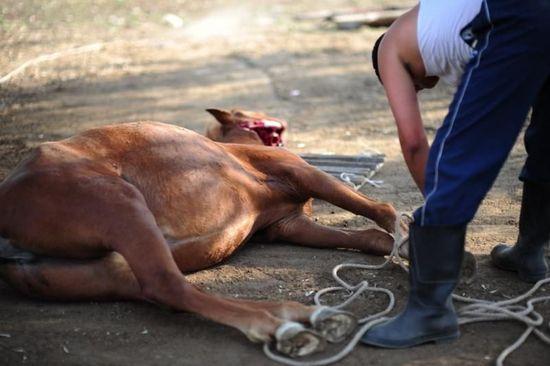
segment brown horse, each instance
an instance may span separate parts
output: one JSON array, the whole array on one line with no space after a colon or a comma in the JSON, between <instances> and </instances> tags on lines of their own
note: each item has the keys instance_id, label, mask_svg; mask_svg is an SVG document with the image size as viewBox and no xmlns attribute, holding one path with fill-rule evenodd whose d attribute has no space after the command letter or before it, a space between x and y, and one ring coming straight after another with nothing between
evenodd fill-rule
<instances>
[{"instance_id":1,"label":"brown horse","mask_svg":"<svg viewBox=\"0 0 550 366\"><path fill-rule=\"evenodd\" d=\"M378 255L388 254L392 248L392 236L378 229L346 230L322 226L309 219L311 198L318 198L373 220L386 231L391 232L397 215L391 205L374 201L308 164L296 155L282 148L263 146L263 142L277 142L285 122L261 114L238 111L230 112L210 110L222 124L208 133L212 138L233 143L216 142L184 128L156 122L126 123L95 128L61 141L44 143L32 151L0 185L0 232L4 245L33 254L32 259L21 260L19 255L1 259L0 276L22 293L46 299L89 300L127 299L152 301L178 310L196 313L214 321L237 328L253 341L264 342L275 340L280 351L292 356L302 356L321 349L325 341L339 341L353 330L356 321L347 313L291 302L250 301L224 298L204 292L187 282L182 273L208 268L226 259L256 233L267 239L325 248L351 248ZM254 128L242 128L245 123L253 123Z\"/></svg>"}]
</instances>

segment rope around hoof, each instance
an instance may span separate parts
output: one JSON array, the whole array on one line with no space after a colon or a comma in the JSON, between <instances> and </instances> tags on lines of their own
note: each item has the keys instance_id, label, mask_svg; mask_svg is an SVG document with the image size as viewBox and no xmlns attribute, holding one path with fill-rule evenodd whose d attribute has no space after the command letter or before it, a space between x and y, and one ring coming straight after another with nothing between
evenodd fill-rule
<instances>
[{"instance_id":1,"label":"rope around hoof","mask_svg":"<svg viewBox=\"0 0 550 366\"><path fill-rule=\"evenodd\" d=\"M408 239L400 230L401 218L412 219L408 214L401 214L395 225L394 245L392 251L383 263L378 265L346 263L335 266L332 271L333 278L340 285L322 289L315 294L314 301L316 305L324 305L320 298L330 292L345 292L347 298L339 304L331 307L335 309L340 309L350 304L362 294L367 291L384 293L389 299L388 304L385 309L375 314L366 316L358 321L362 325L344 348L332 356L315 360L299 361L274 353L267 342L262 349L268 358L277 362L291 366L319 366L331 364L341 360L351 353L362 337L370 328L389 319L386 315L392 311L395 305L395 298L392 292L388 289L369 285L368 281L362 281L354 285L346 282L337 274L341 270L347 268L374 270L385 268L392 263L396 263L408 273L408 268L399 254L399 249ZM550 283L550 277L539 281L528 291L516 298L495 302L456 295L452 295L453 300L467 304L457 310L458 322L461 325L478 322L510 320L519 321L527 327L517 340L502 351L495 361L496 366L502 366L506 358L523 344L531 334L535 334L540 340L550 346L550 336L546 335L539 327L544 324L544 318L534 310L534 304L550 300L550 296L530 297L541 287ZM525 306L518 303L529 298ZM550 321L547 326L550 328Z\"/></svg>"}]
</instances>

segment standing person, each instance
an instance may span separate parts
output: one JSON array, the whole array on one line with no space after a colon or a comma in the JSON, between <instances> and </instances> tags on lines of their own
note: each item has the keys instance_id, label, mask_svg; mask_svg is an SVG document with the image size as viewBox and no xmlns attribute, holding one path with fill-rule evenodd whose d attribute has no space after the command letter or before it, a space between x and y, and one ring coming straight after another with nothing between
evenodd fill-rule
<instances>
[{"instance_id":1,"label":"standing person","mask_svg":"<svg viewBox=\"0 0 550 366\"><path fill-rule=\"evenodd\" d=\"M456 286L463 254L466 227L496 178L519 134L531 106L533 110L530 124L525 134L525 143L528 156L520 176L524 184L518 239L513 247L498 245L491 254L493 264L503 269L516 271L522 281L535 282L547 276L548 267L544 258L544 247L550 238L550 0L422 0L418 5L396 21L376 43L373 52L373 66L385 89L396 124L405 161L415 181L425 198L424 205L415 211L409 234L411 263L409 299L405 310L395 318L368 331L361 340L366 344L391 348L404 348L428 342L453 339L459 336L457 319L450 296ZM458 86L449 111L430 148L423 128L416 92L433 86L440 80Z\"/></svg>"}]
</instances>

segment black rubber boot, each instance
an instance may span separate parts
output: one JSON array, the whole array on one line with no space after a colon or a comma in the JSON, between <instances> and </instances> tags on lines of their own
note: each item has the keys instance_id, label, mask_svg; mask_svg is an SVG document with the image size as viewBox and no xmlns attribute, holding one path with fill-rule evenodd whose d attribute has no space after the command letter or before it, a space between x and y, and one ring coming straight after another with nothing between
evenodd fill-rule
<instances>
[{"instance_id":1,"label":"black rubber boot","mask_svg":"<svg viewBox=\"0 0 550 366\"><path fill-rule=\"evenodd\" d=\"M501 269L517 272L520 279L526 282L534 283L546 277L548 272L548 266L545 259L545 246L547 246L550 240L550 184L541 184L530 182L525 182L523 192L519 226L519 234L516 244L513 246L502 244L497 245L491 252L492 263L497 267Z\"/></svg>"},{"instance_id":2,"label":"black rubber boot","mask_svg":"<svg viewBox=\"0 0 550 366\"><path fill-rule=\"evenodd\" d=\"M362 343L387 348L405 348L429 342L436 342L452 340L459 336L457 317L452 302L451 296L458 280L463 255L466 226L426 227L417 226L412 222L409 233L410 255L411 264L409 275L410 286L408 303L405 310L395 318L385 323L375 326L362 337Z\"/></svg>"}]
</instances>

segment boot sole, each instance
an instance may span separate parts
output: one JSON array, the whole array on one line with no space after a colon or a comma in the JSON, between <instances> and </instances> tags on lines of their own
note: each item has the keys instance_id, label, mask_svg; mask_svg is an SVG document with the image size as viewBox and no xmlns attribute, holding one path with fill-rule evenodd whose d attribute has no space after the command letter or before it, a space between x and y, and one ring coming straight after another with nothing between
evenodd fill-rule
<instances>
[{"instance_id":1,"label":"boot sole","mask_svg":"<svg viewBox=\"0 0 550 366\"><path fill-rule=\"evenodd\" d=\"M529 283L535 283L547 277L547 273L545 273L541 275L526 275L519 271L517 271L518 275L519 278L523 281Z\"/></svg>"},{"instance_id":2,"label":"boot sole","mask_svg":"<svg viewBox=\"0 0 550 366\"><path fill-rule=\"evenodd\" d=\"M378 347L382 348L397 349L403 349L430 343L443 344L451 342L457 339L460 335L460 331L457 331L451 334L442 334L425 336L412 339L405 343L393 343L389 342L387 343L368 340L362 340L362 343L369 345Z\"/></svg>"},{"instance_id":3,"label":"boot sole","mask_svg":"<svg viewBox=\"0 0 550 366\"><path fill-rule=\"evenodd\" d=\"M499 244L493 248L490 255L491 261L494 267L503 270L517 273L518 277L524 282L531 283L535 283L547 277L549 271L534 273L530 273L521 269L517 266L502 258L501 258L503 251L513 248L505 244ZM506 254L504 252L504 257ZM544 256L543 259L544 262Z\"/></svg>"},{"instance_id":4,"label":"boot sole","mask_svg":"<svg viewBox=\"0 0 550 366\"><path fill-rule=\"evenodd\" d=\"M539 274L526 274L514 267L502 265L503 264L493 261L493 264L498 268L505 271L514 272L518 274L519 279L523 281L524 282L531 283L535 283L547 277L547 272Z\"/></svg>"}]
</instances>

